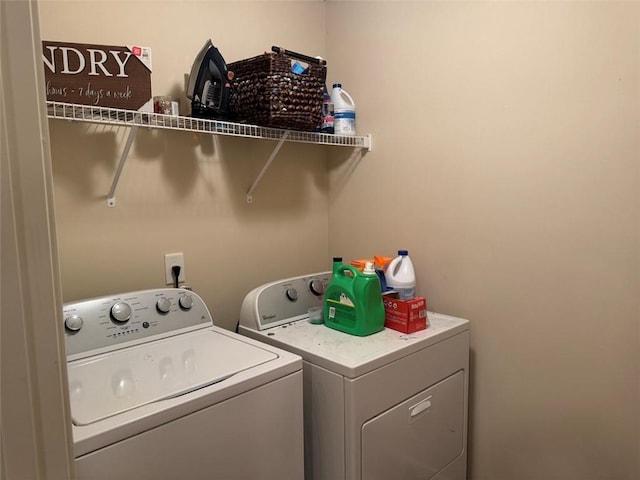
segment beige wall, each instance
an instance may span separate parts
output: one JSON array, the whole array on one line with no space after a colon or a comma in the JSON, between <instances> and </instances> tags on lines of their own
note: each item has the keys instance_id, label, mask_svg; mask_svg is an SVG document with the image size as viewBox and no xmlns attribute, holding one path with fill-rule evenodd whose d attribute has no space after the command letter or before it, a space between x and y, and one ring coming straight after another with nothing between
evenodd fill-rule
<instances>
[{"instance_id":1,"label":"beige wall","mask_svg":"<svg viewBox=\"0 0 640 480\"><path fill-rule=\"evenodd\" d=\"M418 272L418 290L428 298L431 309L469 318L472 322L471 477L476 480L640 479L639 439L640 201L640 3L591 2L331 2L327 4L327 54L332 66L332 81L340 80L357 101L360 132L372 132L374 148L344 180L349 163L332 161L329 226L331 251L350 258L408 249Z\"/></svg>"},{"instance_id":2,"label":"beige wall","mask_svg":"<svg viewBox=\"0 0 640 480\"><path fill-rule=\"evenodd\" d=\"M246 205L244 195L273 147L273 143L167 132L140 132L118 188L116 208L106 208L105 199L127 131L50 121L60 255L65 301L111 292L160 286L163 282L163 253L184 251L188 282L205 298L219 324L232 329L245 292L267 280L328 268L331 254L354 258L408 248L418 270L418 287L433 309L472 320L471 473L472 480L639 479L639 393L640 188L640 5L636 3L508 2L70 2L50 1L40 7L42 39L111 44L143 44L154 48L153 94L175 93L203 41L210 37L229 62L254 55L276 44L308 53L325 55L329 62L329 83L340 80L357 101L360 133L373 133L374 150L359 161L349 150L287 144L255 192L253 205Z\"/></svg>"},{"instance_id":3,"label":"beige wall","mask_svg":"<svg viewBox=\"0 0 640 480\"><path fill-rule=\"evenodd\" d=\"M106 207L106 196L129 129L51 121L51 136L64 301L164 285L164 253L184 252L187 283L206 300L218 325L234 329L243 297L252 288L270 280L328 268L328 228L326 151L320 147L286 144L254 192L252 205L246 203L246 193L275 146L274 142L140 129L116 191L116 208ZM257 55L276 45L311 54L324 54L324 4L320 2L129 2L107 1L62 2L56 0L41 3L42 39L114 45L138 44L152 47L153 64L152 85L153 95L183 93L184 74L189 72L195 56L209 37L228 62ZM187 99L183 98L183 110L188 111ZM304 35L300 35L297 26L304 25Z\"/></svg>"}]
</instances>

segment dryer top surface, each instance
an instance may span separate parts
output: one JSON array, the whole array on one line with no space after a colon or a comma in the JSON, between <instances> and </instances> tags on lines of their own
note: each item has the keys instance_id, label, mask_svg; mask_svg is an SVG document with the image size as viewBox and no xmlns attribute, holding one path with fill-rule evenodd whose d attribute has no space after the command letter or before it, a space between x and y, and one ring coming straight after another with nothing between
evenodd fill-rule
<instances>
[{"instance_id":1,"label":"dryer top surface","mask_svg":"<svg viewBox=\"0 0 640 480\"><path fill-rule=\"evenodd\" d=\"M350 335L327 327L321 324L311 324L306 318L266 330L256 331L241 328L241 332L299 355L308 361L350 378L355 378L374 369L470 329L468 320L428 311L429 325L425 330L407 334L387 328L377 333L362 337Z\"/></svg>"}]
</instances>

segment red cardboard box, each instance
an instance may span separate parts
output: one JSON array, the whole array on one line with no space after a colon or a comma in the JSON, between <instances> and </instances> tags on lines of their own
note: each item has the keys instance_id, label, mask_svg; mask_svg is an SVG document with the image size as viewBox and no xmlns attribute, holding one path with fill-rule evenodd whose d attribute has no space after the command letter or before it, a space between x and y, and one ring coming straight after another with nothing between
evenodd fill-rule
<instances>
[{"instance_id":1,"label":"red cardboard box","mask_svg":"<svg viewBox=\"0 0 640 480\"><path fill-rule=\"evenodd\" d=\"M410 333L426 329L428 325L426 298L422 297L417 297L413 299L405 301L398 299L397 294L393 294L383 295L383 300L385 311L385 327L400 331L404 333Z\"/></svg>"}]
</instances>

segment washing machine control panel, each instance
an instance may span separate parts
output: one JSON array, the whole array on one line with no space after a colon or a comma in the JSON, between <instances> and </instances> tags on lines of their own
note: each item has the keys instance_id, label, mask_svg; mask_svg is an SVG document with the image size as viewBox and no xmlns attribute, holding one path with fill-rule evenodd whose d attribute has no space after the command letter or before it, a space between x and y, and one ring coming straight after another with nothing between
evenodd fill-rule
<instances>
[{"instance_id":1,"label":"washing machine control panel","mask_svg":"<svg viewBox=\"0 0 640 480\"><path fill-rule=\"evenodd\" d=\"M170 336L186 329L204 328L214 324L211 316L203 300L194 292L178 288L163 288L165 289L147 290L90 299L65 304L63 310L66 350L67 356L89 354L121 348L131 344L140 343L165 336Z\"/></svg>"}]
</instances>

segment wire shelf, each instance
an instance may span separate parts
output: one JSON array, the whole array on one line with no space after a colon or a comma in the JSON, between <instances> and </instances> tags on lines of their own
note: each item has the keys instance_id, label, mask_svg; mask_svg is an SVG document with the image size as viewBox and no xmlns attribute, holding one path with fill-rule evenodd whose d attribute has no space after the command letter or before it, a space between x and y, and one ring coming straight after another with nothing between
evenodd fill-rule
<instances>
[{"instance_id":1,"label":"wire shelf","mask_svg":"<svg viewBox=\"0 0 640 480\"><path fill-rule=\"evenodd\" d=\"M246 124L199 118L169 115L104 107L47 101L47 114L49 118L91 123L130 127L130 131L122 152L107 199L107 206L115 207L115 191L138 127L166 129L259 139L277 140L275 148L247 193L247 202L252 204L252 194L264 174L275 158L284 142L289 142L341 146L371 150L371 135L363 136L348 136L269 128Z\"/></svg>"},{"instance_id":2,"label":"wire shelf","mask_svg":"<svg viewBox=\"0 0 640 480\"><path fill-rule=\"evenodd\" d=\"M47 114L49 118L56 119L121 126L135 126L234 136L259 139L279 140L286 136L286 142L292 142L342 146L371 149L371 136L348 136L269 128L253 125L216 120L163 114L94 106L47 101Z\"/></svg>"}]
</instances>

